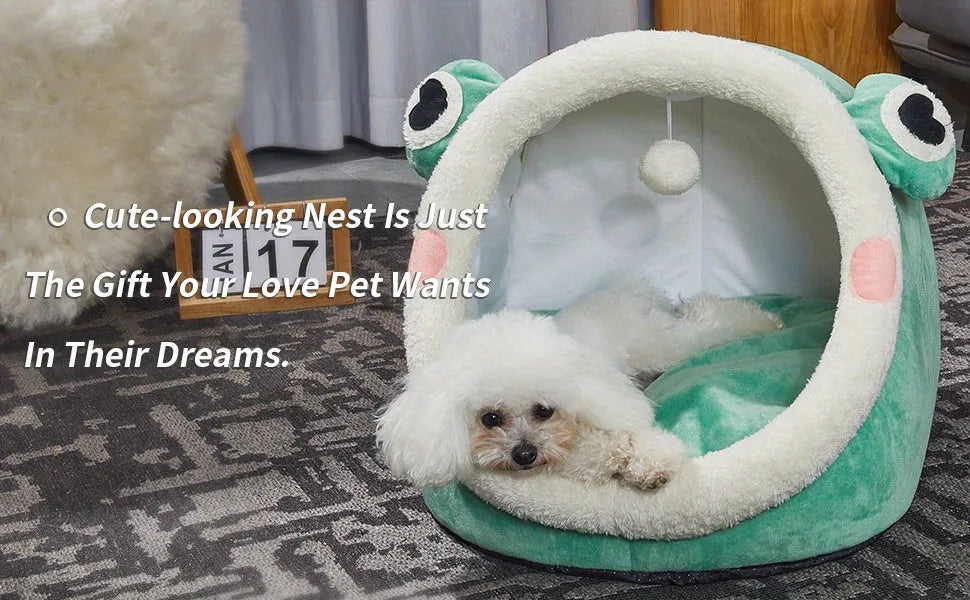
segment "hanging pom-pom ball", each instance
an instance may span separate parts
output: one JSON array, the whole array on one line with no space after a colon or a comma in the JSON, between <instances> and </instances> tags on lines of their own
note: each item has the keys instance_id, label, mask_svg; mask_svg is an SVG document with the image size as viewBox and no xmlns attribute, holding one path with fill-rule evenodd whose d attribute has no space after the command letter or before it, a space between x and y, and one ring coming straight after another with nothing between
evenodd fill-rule
<instances>
[{"instance_id":1,"label":"hanging pom-pom ball","mask_svg":"<svg viewBox=\"0 0 970 600\"><path fill-rule=\"evenodd\" d=\"M667 195L680 195L689 190L698 180L700 176L700 161L698 155L690 145L683 141L671 139L663 139L652 144L642 158L639 165L639 174L640 178L648 188L657 193Z\"/></svg>"}]
</instances>

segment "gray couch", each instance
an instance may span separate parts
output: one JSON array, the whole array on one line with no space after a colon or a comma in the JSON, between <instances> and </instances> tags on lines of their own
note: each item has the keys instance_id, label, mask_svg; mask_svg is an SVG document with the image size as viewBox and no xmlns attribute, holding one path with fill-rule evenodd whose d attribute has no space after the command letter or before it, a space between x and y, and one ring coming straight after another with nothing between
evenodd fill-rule
<instances>
[{"instance_id":1,"label":"gray couch","mask_svg":"<svg viewBox=\"0 0 970 600\"><path fill-rule=\"evenodd\" d=\"M889 38L902 60L909 65L919 70L943 76L940 80L950 96L950 104L958 103L963 106L950 108L956 119L961 111L966 121L967 106L970 102L970 0L896 0L897 13L903 22ZM970 150L970 140L965 133L963 140L963 150Z\"/></svg>"}]
</instances>

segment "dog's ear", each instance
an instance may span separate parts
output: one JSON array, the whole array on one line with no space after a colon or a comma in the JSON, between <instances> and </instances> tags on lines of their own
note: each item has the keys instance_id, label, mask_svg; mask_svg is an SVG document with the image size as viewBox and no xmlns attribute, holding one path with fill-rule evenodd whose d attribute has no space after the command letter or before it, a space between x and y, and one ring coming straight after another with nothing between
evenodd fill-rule
<instances>
[{"instance_id":1,"label":"dog's ear","mask_svg":"<svg viewBox=\"0 0 970 600\"><path fill-rule=\"evenodd\" d=\"M647 399L630 378L598 357L591 357L587 362L587 371L578 373L571 381L571 388L575 393L569 396L570 406L565 407L595 426L606 430L630 430L637 431L652 428L654 424L654 411L652 403Z\"/></svg>"},{"instance_id":2,"label":"dog's ear","mask_svg":"<svg viewBox=\"0 0 970 600\"><path fill-rule=\"evenodd\" d=\"M469 424L465 400L460 393L447 389L447 379L440 379L426 369L408 377L405 391L390 403L377 422L377 444L384 461L395 476L406 479L420 487L440 487L452 482L472 469L472 461L469 446Z\"/></svg>"}]
</instances>

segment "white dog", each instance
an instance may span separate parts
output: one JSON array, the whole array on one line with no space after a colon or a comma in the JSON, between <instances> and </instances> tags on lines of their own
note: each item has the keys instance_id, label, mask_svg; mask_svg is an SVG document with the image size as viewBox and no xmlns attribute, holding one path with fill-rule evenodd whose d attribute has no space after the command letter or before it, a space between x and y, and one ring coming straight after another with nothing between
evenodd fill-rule
<instances>
[{"instance_id":1,"label":"white dog","mask_svg":"<svg viewBox=\"0 0 970 600\"><path fill-rule=\"evenodd\" d=\"M641 489L654 489L664 485L686 457L681 440L655 426L653 409L631 377L637 373L657 374L695 352L730 341L781 328L780 319L748 302L705 296L677 306L655 293L632 284L587 295L552 318L510 308L457 326L435 361L407 375L404 393L392 402L378 420L377 442L391 472L419 486L440 486L469 475L475 468L523 474L539 467L592 485L614 478Z\"/></svg>"}]
</instances>

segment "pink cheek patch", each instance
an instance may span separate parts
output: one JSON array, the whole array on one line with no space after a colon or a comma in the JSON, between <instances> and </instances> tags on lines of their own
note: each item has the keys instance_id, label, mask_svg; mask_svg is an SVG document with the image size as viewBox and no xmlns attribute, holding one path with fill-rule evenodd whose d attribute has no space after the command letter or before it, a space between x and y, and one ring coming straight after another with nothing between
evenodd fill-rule
<instances>
[{"instance_id":1,"label":"pink cheek patch","mask_svg":"<svg viewBox=\"0 0 970 600\"><path fill-rule=\"evenodd\" d=\"M864 300L874 302L885 302L891 299L896 290L896 257L892 245L882 238L874 237L863 241L853 252L850 265L850 281L852 289L856 296Z\"/></svg>"},{"instance_id":2,"label":"pink cheek patch","mask_svg":"<svg viewBox=\"0 0 970 600\"><path fill-rule=\"evenodd\" d=\"M413 244L408 267L409 273L415 274L420 273L423 280L437 277L443 271L447 258L447 250L444 238L437 230L422 230L416 234Z\"/></svg>"}]
</instances>

